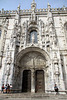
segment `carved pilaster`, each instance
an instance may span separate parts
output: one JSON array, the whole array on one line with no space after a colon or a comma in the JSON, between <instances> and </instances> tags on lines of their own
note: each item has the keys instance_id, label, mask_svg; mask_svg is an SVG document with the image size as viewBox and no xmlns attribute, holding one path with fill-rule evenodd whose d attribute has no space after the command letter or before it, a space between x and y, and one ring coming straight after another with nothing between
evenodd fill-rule
<instances>
[{"instance_id":1,"label":"carved pilaster","mask_svg":"<svg viewBox=\"0 0 67 100\"><path fill-rule=\"evenodd\" d=\"M48 21L48 25L49 29L48 29L50 37L50 43L53 50L55 44L55 48L57 45L57 40L56 33L54 25L53 15L51 11L51 7L48 3L48 15L47 13Z\"/></svg>"}]
</instances>

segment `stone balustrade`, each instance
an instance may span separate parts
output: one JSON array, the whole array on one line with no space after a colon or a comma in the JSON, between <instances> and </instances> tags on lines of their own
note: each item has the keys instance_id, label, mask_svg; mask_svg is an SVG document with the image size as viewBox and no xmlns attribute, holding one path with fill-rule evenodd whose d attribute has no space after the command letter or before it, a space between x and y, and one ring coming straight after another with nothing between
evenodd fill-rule
<instances>
[{"instance_id":1,"label":"stone balustrade","mask_svg":"<svg viewBox=\"0 0 67 100\"><path fill-rule=\"evenodd\" d=\"M30 12L31 14L32 10L31 9L27 10L29 9L24 10L26 9L22 10L20 10L21 15L22 14L25 13L29 13Z\"/></svg>"},{"instance_id":2,"label":"stone balustrade","mask_svg":"<svg viewBox=\"0 0 67 100\"><path fill-rule=\"evenodd\" d=\"M67 11L67 8L51 8L51 11L56 11L54 12L58 11L56 12L61 11Z\"/></svg>"},{"instance_id":3,"label":"stone balustrade","mask_svg":"<svg viewBox=\"0 0 67 100\"><path fill-rule=\"evenodd\" d=\"M3 11L5 10L1 11L0 10L0 14L13 14L17 13L17 10L11 10L13 11L9 10Z\"/></svg>"},{"instance_id":4,"label":"stone balustrade","mask_svg":"<svg viewBox=\"0 0 67 100\"><path fill-rule=\"evenodd\" d=\"M0 14L15 14L19 12L16 10L11 10L13 11L9 10L6 10L6 12L3 8L0 12ZM67 11L67 7L62 7L64 8L51 8L51 11L54 12L66 12ZM33 11L31 9L27 10L29 9L24 10L26 9L22 10L20 10L20 14L27 13L31 13ZM47 12L48 11L47 7L46 9L42 8L44 9L36 9L35 12Z\"/></svg>"}]
</instances>

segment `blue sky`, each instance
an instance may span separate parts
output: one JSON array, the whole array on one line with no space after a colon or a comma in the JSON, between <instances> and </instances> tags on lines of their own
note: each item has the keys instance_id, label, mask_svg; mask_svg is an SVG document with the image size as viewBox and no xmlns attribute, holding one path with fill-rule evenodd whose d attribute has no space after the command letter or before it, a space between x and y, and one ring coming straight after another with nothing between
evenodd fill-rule
<instances>
[{"instance_id":1,"label":"blue sky","mask_svg":"<svg viewBox=\"0 0 67 100\"><path fill-rule=\"evenodd\" d=\"M0 0L0 11L3 7L5 11L6 10L16 10L19 4L21 5L21 9L30 9L31 7L31 2L34 0ZM66 8L67 6L67 0L35 0L35 1L37 5L37 7L38 9L43 8L47 8L47 3L49 2L52 8L59 8L63 7L64 4Z\"/></svg>"}]
</instances>

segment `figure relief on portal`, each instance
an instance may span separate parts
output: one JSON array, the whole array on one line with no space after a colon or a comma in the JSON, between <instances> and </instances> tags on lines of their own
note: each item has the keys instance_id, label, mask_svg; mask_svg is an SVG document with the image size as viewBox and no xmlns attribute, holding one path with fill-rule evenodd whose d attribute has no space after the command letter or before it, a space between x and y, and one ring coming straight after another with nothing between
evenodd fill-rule
<instances>
[{"instance_id":1,"label":"figure relief on portal","mask_svg":"<svg viewBox=\"0 0 67 100\"><path fill-rule=\"evenodd\" d=\"M33 39L31 39L33 44L35 41L35 35L33 33L31 38Z\"/></svg>"},{"instance_id":2,"label":"figure relief on portal","mask_svg":"<svg viewBox=\"0 0 67 100\"><path fill-rule=\"evenodd\" d=\"M37 43L37 32L38 31L34 30L30 32L30 42L33 43Z\"/></svg>"}]
</instances>

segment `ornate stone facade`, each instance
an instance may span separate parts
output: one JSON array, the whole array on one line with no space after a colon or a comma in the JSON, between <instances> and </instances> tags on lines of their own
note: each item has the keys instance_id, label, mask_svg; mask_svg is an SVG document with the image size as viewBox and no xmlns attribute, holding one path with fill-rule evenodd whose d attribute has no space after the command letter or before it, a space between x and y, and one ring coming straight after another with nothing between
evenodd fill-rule
<instances>
[{"instance_id":1,"label":"ornate stone facade","mask_svg":"<svg viewBox=\"0 0 67 100\"><path fill-rule=\"evenodd\" d=\"M13 89L17 89L21 91L29 92L47 92L47 90L54 90L54 86L55 82L58 86L60 91L61 90L66 90L67 88L67 33L67 8L63 7L64 8L51 8L51 7L48 3L47 8L48 9L36 9L36 4L34 0L33 1L31 4L31 9L29 10L21 10L19 5L18 8L18 9L14 11L4 11L4 9L3 8L1 12L0 10L0 90L2 85L2 84L6 84L8 83L13 85ZM23 82L27 82L27 84L25 83Z\"/></svg>"}]
</instances>

